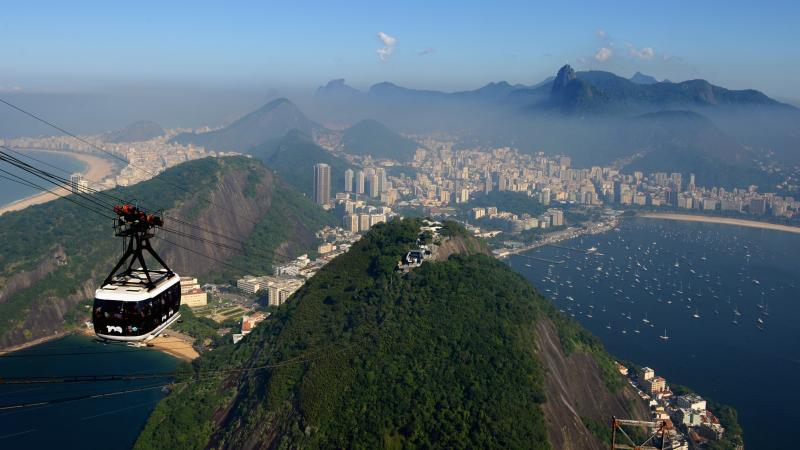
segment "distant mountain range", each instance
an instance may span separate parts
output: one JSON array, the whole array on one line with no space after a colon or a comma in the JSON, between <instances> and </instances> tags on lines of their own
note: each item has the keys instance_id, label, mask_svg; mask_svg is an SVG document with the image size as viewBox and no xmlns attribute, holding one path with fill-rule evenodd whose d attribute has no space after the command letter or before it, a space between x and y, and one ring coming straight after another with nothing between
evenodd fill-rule
<instances>
[{"instance_id":1,"label":"distant mountain range","mask_svg":"<svg viewBox=\"0 0 800 450\"><path fill-rule=\"evenodd\" d=\"M756 168L754 161L768 152L783 162L800 162L800 110L777 101L756 90L729 90L700 79L677 83L661 81L638 72L628 79L603 71L577 72L566 64L554 76L532 85L511 84L503 81L488 84L478 89L448 93L439 91L410 89L387 82L375 84L365 93L347 85L343 79L333 80L318 89L311 110L315 118L345 131L331 131L305 115L294 103L284 98L273 101L218 130L196 134L185 133L175 137L174 142L204 146L211 150L252 151L273 166L275 156L301 163L302 156L286 157L287 150L296 146L299 152L310 152L321 161L324 150L314 151L308 144L316 135L336 136L346 153L408 161L418 144L403 137L396 130L410 133L440 131L451 133L467 144L511 145L525 152L543 151L572 155L576 164L586 166L630 159L630 166L645 170L695 172L704 185L716 183L728 187L746 184L770 185L776 179L767 177ZM283 140L294 129L300 133Z\"/></svg>"},{"instance_id":2,"label":"distant mountain range","mask_svg":"<svg viewBox=\"0 0 800 450\"><path fill-rule=\"evenodd\" d=\"M103 140L110 143L133 142L139 142L148 140L165 135L164 129L156 123L151 121L138 121L127 126L121 130L107 133L103 135Z\"/></svg>"},{"instance_id":3,"label":"distant mountain range","mask_svg":"<svg viewBox=\"0 0 800 450\"><path fill-rule=\"evenodd\" d=\"M702 173L713 173L716 166L747 166L752 176L753 160L768 152L784 163L800 163L800 111L792 106L775 100L756 90L730 90L699 79L674 83L637 72L629 79L604 71L576 71L566 64L554 76L529 86L500 82L490 83L478 89L448 93L439 91L410 89L386 82L375 84L366 92L359 91L338 80L318 89L316 97L316 113L325 121L333 111L342 119L342 110L353 124L364 118L375 119L398 131L413 132L448 131L472 143L506 144L531 152L542 150L552 153L571 154L578 165L603 164L646 150L648 157L639 162L663 171L693 170ZM681 165L671 156L692 153L698 166Z\"/></svg>"},{"instance_id":4,"label":"distant mountain range","mask_svg":"<svg viewBox=\"0 0 800 450\"><path fill-rule=\"evenodd\" d=\"M628 79L603 71L576 72L570 65L564 65L554 77L550 77L532 86L512 85L504 81L491 83L474 90L448 93L439 91L410 89L387 82L376 83L366 92L362 92L345 84L343 79L334 80L317 90L318 101L345 99L378 104L387 99L403 103L426 101L429 107L441 107L443 103L465 100L490 102L505 106L524 106L529 111L558 109L568 113L583 113L587 112L606 113L612 112L624 114L651 112L655 109L677 109L691 107L739 107L764 106L796 111L794 107L777 101L756 90L729 90L700 79L674 83L668 81L658 82L654 77L638 72Z\"/></svg>"}]
</instances>

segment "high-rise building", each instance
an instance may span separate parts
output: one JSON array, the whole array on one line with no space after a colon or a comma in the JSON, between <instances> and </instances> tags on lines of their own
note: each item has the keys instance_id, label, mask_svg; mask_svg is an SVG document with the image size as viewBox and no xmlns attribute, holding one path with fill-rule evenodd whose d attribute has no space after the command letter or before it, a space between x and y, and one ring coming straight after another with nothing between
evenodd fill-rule
<instances>
[{"instance_id":1,"label":"high-rise building","mask_svg":"<svg viewBox=\"0 0 800 450\"><path fill-rule=\"evenodd\" d=\"M387 178L386 171L383 167L376 169L376 173L378 177L378 194L384 192L386 183L387 183Z\"/></svg>"},{"instance_id":2,"label":"high-rise building","mask_svg":"<svg viewBox=\"0 0 800 450\"><path fill-rule=\"evenodd\" d=\"M380 194L380 176L376 173L371 175L369 181L369 193L370 197L378 197Z\"/></svg>"},{"instance_id":3,"label":"high-rise building","mask_svg":"<svg viewBox=\"0 0 800 450\"><path fill-rule=\"evenodd\" d=\"M353 185L354 173L352 169L347 169L345 172L345 184L344 191L347 192L353 192Z\"/></svg>"},{"instance_id":4,"label":"high-rise building","mask_svg":"<svg viewBox=\"0 0 800 450\"><path fill-rule=\"evenodd\" d=\"M347 231L354 232L359 232L359 214L349 214L344 217L343 222L343 226Z\"/></svg>"},{"instance_id":5,"label":"high-rise building","mask_svg":"<svg viewBox=\"0 0 800 450\"><path fill-rule=\"evenodd\" d=\"M500 174L498 178L498 191L504 191L508 189L509 184L508 180L504 174Z\"/></svg>"},{"instance_id":6,"label":"high-rise building","mask_svg":"<svg viewBox=\"0 0 800 450\"><path fill-rule=\"evenodd\" d=\"M70 181L71 189L73 193L88 192L89 188L89 182L79 173L75 173L70 176Z\"/></svg>"},{"instance_id":7,"label":"high-rise building","mask_svg":"<svg viewBox=\"0 0 800 450\"><path fill-rule=\"evenodd\" d=\"M331 185L330 166L324 163L319 163L314 166L314 201L321 206L327 204L330 200Z\"/></svg>"},{"instance_id":8,"label":"high-rise building","mask_svg":"<svg viewBox=\"0 0 800 450\"><path fill-rule=\"evenodd\" d=\"M365 173L361 170L360 170L356 172L355 181L355 190L357 194L362 194L362 196L365 192Z\"/></svg>"},{"instance_id":9,"label":"high-rise building","mask_svg":"<svg viewBox=\"0 0 800 450\"><path fill-rule=\"evenodd\" d=\"M492 185L493 183L491 173L487 171L485 175L484 193L487 194L492 191Z\"/></svg>"}]
</instances>

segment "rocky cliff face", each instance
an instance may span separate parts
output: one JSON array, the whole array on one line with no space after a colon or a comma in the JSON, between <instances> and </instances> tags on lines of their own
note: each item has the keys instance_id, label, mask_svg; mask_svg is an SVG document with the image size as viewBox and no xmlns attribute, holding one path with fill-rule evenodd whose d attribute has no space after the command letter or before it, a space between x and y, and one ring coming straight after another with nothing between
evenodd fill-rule
<instances>
[{"instance_id":1,"label":"rocky cliff face","mask_svg":"<svg viewBox=\"0 0 800 450\"><path fill-rule=\"evenodd\" d=\"M537 351L546 370L546 381L547 401L542 405L548 425L548 438L553 448L564 450L605 449L609 445L602 442L588 430L584 423L584 418L589 418L603 425L610 426L610 420L612 416L645 420L650 420L649 411L637 394L626 384L616 393L609 392L605 387L597 361L589 354L579 351L566 355L553 322L548 319L542 319L535 324Z\"/></svg>"}]
</instances>

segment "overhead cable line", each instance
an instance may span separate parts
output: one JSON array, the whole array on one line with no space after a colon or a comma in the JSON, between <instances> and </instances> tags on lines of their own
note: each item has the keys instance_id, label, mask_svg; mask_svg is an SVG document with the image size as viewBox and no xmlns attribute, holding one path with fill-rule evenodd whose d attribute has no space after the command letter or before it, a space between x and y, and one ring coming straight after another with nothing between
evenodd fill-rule
<instances>
[{"instance_id":1,"label":"overhead cable line","mask_svg":"<svg viewBox=\"0 0 800 450\"><path fill-rule=\"evenodd\" d=\"M0 97L0 102L30 117L55 129L89 146L125 163L131 167L151 175L151 177L185 192L192 193L188 189L176 183L171 182L165 179L156 177L157 174L144 168L138 167L132 164L127 159L107 150L106 149L79 136L41 117L18 106ZM218 205L207 198L208 203L236 215L235 212L223 206ZM257 224L254 220L245 218L245 219Z\"/></svg>"}]
</instances>

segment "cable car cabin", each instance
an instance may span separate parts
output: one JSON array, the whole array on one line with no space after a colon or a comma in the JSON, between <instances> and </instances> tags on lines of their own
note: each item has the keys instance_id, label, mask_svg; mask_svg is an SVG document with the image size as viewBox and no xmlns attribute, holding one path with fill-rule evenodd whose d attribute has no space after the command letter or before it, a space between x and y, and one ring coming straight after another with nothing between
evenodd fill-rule
<instances>
[{"instance_id":1,"label":"cable car cabin","mask_svg":"<svg viewBox=\"0 0 800 450\"><path fill-rule=\"evenodd\" d=\"M142 269L131 271L125 275L116 277L96 290L93 308L93 322L96 335L103 339L121 341L141 341L155 336L180 317L179 309L181 297L180 278L178 274L165 271L160 278L151 283L139 273Z\"/></svg>"}]
</instances>

